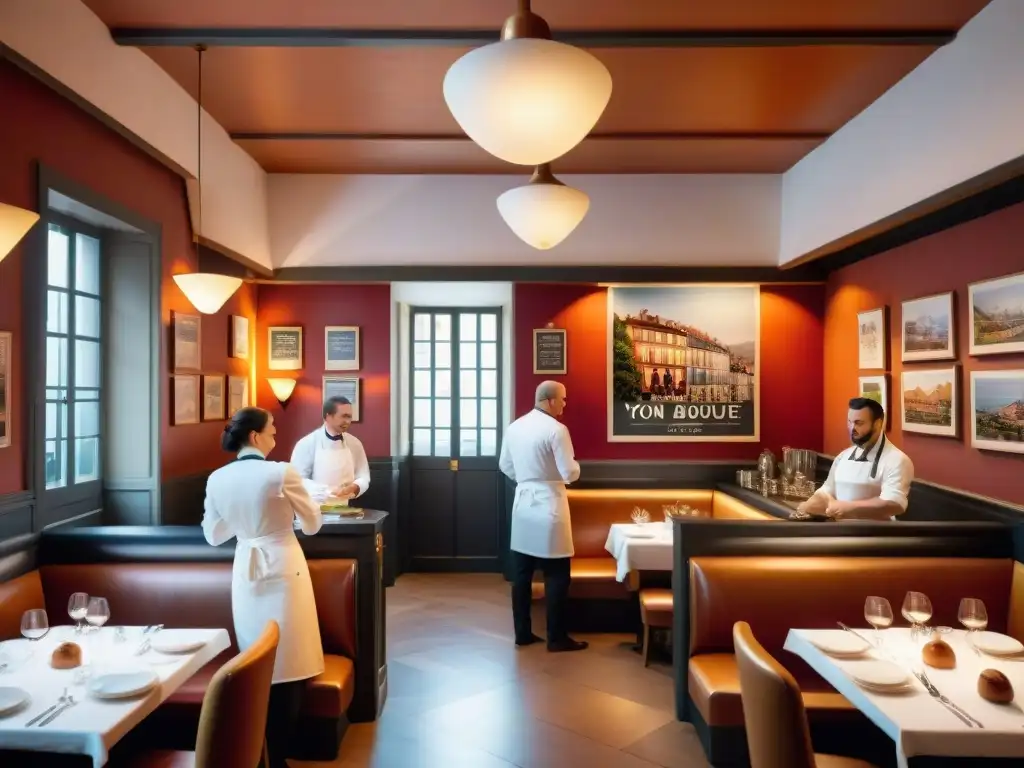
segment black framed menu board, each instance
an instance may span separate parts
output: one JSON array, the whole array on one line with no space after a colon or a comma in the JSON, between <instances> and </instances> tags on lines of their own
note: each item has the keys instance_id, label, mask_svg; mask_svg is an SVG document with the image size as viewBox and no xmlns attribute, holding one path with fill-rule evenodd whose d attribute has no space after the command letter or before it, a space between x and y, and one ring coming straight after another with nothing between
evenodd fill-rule
<instances>
[{"instance_id":1,"label":"black framed menu board","mask_svg":"<svg viewBox=\"0 0 1024 768\"><path fill-rule=\"evenodd\" d=\"M534 329L533 334L533 358L534 374L567 374L567 366L566 329Z\"/></svg>"}]
</instances>

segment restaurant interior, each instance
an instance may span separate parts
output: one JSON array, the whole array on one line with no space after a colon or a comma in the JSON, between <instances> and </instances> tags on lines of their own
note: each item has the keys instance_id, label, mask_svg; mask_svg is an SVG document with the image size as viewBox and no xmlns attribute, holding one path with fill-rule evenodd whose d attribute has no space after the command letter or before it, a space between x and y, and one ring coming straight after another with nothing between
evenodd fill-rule
<instances>
[{"instance_id":1,"label":"restaurant interior","mask_svg":"<svg viewBox=\"0 0 1024 768\"><path fill-rule=\"evenodd\" d=\"M321 428L325 398L344 395L369 460L369 489L346 507L325 507L319 534L296 533L310 567L325 670L308 681L290 764L317 767L845 768L1021 765L1024 757L1024 605L1024 4L1016 0L733 0L717 3L520 0L286 4L281 0L1 0L0 5L0 620L0 766L255 766L261 763L277 627L240 650L232 618L233 540L213 548L201 530L208 476L234 458L220 448L226 421L246 405L270 411L282 463L300 438ZM510 538L516 487L497 465L505 429L533 408L542 381L565 385L564 415L581 475L567 487L574 551L565 620L581 654L513 644ZM913 462L907 509L892 520L833 519L797 513L851 446L850 399L875 399L886 412L880 434ZM545 582L538 570L532 589L535 631L544 634Z\"/></svg>"}]
</instances>

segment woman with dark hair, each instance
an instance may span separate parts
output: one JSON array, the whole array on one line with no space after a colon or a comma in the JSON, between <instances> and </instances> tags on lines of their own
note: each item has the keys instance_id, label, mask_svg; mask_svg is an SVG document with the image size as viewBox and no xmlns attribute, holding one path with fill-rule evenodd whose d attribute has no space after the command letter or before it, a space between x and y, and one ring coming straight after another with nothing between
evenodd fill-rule
<instances>
[{"instance_id":1,"label":"woman with dark hair","mask_svg":"<svg viewBox=\"0 0 1024 768\"><path fill-rule=\"evenodd\" d=\"M243 651L257 639L268 620L278 621L280 632L267 718L267 743L271 768L284 768L289 744L299 719L306 680L324 672L324 661L314 594L306 560L294 532L293 521L298 518L302 531L309 536L319 531L323 521L319 507L312 501L298 473L289 463L266 461L276 444L273 417L264 409L248 407L238 410L224 430L221 441L223 449L237 455L234 461L210 474L206 490L203 530L207 541L216 547L237 536L232 579L232 607L234 628L239 648Z\"/></svg>"}]
</instances>

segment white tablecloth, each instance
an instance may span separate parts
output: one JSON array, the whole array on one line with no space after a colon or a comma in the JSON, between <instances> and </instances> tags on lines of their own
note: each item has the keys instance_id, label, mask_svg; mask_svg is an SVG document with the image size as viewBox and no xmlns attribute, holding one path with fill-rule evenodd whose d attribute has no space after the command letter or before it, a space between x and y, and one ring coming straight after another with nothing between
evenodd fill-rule
<instances>
[{"instance_id":1,"label":"white tablecloth","mask_svg":"<svg viewBox=\"0 0 1024 768\"><path fill-rule=\"evenodd\" d=\"M615 559L617 564L616 578L620 582L625 580L631 570L650 570L673 571L673 532L671 523L658 521L642 525L632 524L611 524L605 548Z\"/></svg>"},{"instance_id":2,"label":"white tablecloth","mask_svg":"<svg viewBox=\"0 0 1024 768\"><path fill-rule=\"evenodd\" d=\"M996 758L1024 757L1024 676L1024 661L1006 660L986 655L978 656L966 643L964 630L957 630L942 637L955 651L957 664L954 670L940 670L922 665L921 658L922 637L912 642L909 628L891 628L882 632L883 644L880 650L872 650L863 657L892 661L910 672L923 670L937 689L954 703L984 724L984 728L970 728L929 694L915 678L912 692L897 694L882 694L871 692L856 684L845 671L858 661L830 657L813 645L809 638L843 632L843 630L790 630L784 648L801 658L894 740L901 767L905 766L907 758L918 756ZM1010 679L1016 694L1016 701L1009 705L993 704L981 698L977 692L978 675L984 669L998 669ZM865 639L873 640L873 630L857 630Z\"/></svg>"},{"instance_id":3,"label":"white tablecloth","mask_svg":"<svg viewBox=\"0 0 1024 768\"><path fill-rule=\"evenodd\" d=\"M33 643L20 639L0 643L0 655L9 665L0 675L0 687L21 687L32 696L31 704L14 713L0 718L0 747L43 752L89 755L97 768L107 762L108 750L203 666L229 647L230 639L226 629L196 629L187 631L206 642L202 648L190 654L167 655L150 652L140 656L134 655L141 642L142 627L125 627L125 642L115 642L115 628L107 627L86 636L75 635L71 626L54 627L43 639ZM144 696L122 700L104 700L91 697L87 691L88 680L79 681L74 670L55 670L48 663L53 650L62 641L74 641L83 648L83 657L93 676L126 669L151 669L160 677L160 684ZM26 723L55 703L66 688L78 703L46 725L26 727Z\"/></svg>"}]
</instances>

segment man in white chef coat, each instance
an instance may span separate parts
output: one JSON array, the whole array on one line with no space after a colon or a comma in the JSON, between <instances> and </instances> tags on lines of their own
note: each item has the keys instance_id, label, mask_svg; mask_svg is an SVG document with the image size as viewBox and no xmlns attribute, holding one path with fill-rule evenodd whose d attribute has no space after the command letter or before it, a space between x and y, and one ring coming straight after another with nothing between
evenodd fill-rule
<instances>
[{"instance_id":1,"label":"man in white chef coat","mask_svg":"<svg viewBox=\"0 0 1024 768\"><path fill-rule=\"evenodd\" d=\"M290 462L302 477L307 490L316 502L321 502L332 497L348 500L362 495L369 487L370 475L367 457L361 441L349 432L353 414L352 404L346 397L330 397L323 404L323 425L299 440L294 447Z\"/></svg>"},{"instance_id":2,"label":"man in white chef coat","mask_svg":"<svg viewBox=\"0 0 1024 768\"><path fill-rule=\"evenodd\" d=\"M875 400L859 397L849 400L848 427L853 446L836 455L825 483L807 500L798 507L797 513L828 517L834 520L894 520L906 511L909 491L914 475L914 466L908 456L886 439L884 432L885 416L883 407Z\"/></svg>"},{"instance_id":3,"label":"man in white chef coat","mask_svg":"<svg viewBox=\"0 0 1024 768\"><path fill-rule=\"evenodd\" d=\"M567 427L558 420L566 405L566 389L561 383L546 380L537 387L534 409L510 425L504 435L499 461L500 470L517 484L512 513L510 549L513 562L512 606L516 646L526 646L542 640L532 632L531 609L533 573L539 567L544 571L547 624L547 649L553 652L585 650L589 643L572 639L565 628L565 608L570 582L570 560L574 553L570 517L565 485L579 479L580 472Z\"/></svg>"}]
</instances>

